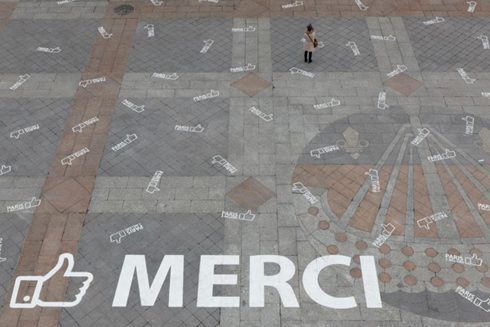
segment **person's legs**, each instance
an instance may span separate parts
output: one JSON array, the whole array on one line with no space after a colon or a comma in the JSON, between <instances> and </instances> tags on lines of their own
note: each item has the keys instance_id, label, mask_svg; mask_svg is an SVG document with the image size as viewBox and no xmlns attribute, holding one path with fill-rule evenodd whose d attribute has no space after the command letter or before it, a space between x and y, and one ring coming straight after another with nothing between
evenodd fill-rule
<instances>
[{"instance_id":1,"label":"person's legs","mask_svg":"<svg viewBox=\"0 0 490 327\"><path fill-rule=\"evenodd\" d=\"M313 62L312 61L312 52L309 52L309 63Z\"/></svg>"},{"instance_id":2,"label":"person's legs","mask_svg":"<svg viewBox=\"0 0 490 327\"><path fill-rule=\"evenodd\" d=\"M304 61L307 62L307 57L308 51L305 51L304 54Z\"/></svg>"}]
</instances>

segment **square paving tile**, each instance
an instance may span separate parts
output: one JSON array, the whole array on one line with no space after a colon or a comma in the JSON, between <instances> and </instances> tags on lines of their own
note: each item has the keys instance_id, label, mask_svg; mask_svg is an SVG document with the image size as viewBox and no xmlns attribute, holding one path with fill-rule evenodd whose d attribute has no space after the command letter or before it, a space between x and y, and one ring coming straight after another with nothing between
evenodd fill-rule
<instances>
[{"instance_id":1,"label":"square paving tile","mask_svg":"<svg viewBox=\"0 0 490 327\"><path fill-rule=\"evenodd\" d=\"M249 177L244 181L234 188L227 193L226 195L243 208L251 210L255 210L274 196L275 196L275 193L257 180L253 177Z\"/></svg>"},{"instance_id":2,"label":"square paving tile","mask_svg":"<svg viewBox=\"0 0 490 327\"><path fill-rule=\"evenodd\" d=\"M330 17L313 19L307 18L279 18L271 20L271 39L273 70L279 72L285 72L294 66L308 71L319 72L323 71L336 72L354 72L377 71L377 63L365 18L346 18ZM317 40L324 42L324 48L317 48L313 54L313 64L304 63L304 53L302 39L306 26L311 22L316 30ZM354 56L353 52L350 47L345 45L349 42L356 42L360 52L359 56Z\"/></svg>"},{"instance_id":3,"label":"square paving tile","mask_svg":"<svg viewBox=\"0 0 490 327\"><path fill-rule=\"evenodd\" d=\"M425 17L405 17L403 20L418 62L421 71L448 72L456 72L457 68L461 67L468 71L475 72L490 71L490 51L483 49L482 41L476 38L482 34L487 35L490 28L490 20L486 18L481 18L445 17L445 21L441 23L427 26L422 23L429 19Z\"/></svg>"},{"instance_id":4,"label":"square paving tile","mask_svg":"<svg viewBox=\"0 0 490 327\"><path fill-rule=\"evenodd\" d=\"M231 87L232 86L252 97L269 87L271 83L263 79L254 73L250 72L238 80L231 83Z\"/></svg>"},{"instance_id":5,"label":"square paving tile","mask_svg":"<svg viewBox=\"0 0 490 327\"><path fill-rule=\"evenodd\" d=\"M223 253L223 223L219 214L190 214L140 215L120 214L91 214L87 216L75 261L77 271L90 271L94 276L94 280L81 303L75 307L64 309L60 322L60 326L99 327L120 326L197 326L214 327L220 324L220 308L197 308L196 303L199 274L199 259L201 255L217 255ZM154 306L146 307L141 305L136 278L133 278L127 308L112 308L112 303L122 265L126 254L145 254L145 262L151 284L165 254L184 255L184 308L168 308L168 279L164 284ZM144 228L122 238L120 244L110 242L110 234L140 223ZM67 298L79 292L77 281L73 281L68 288ZM221 292L216 286L214 295L219 296ZM184 323L190 319L197 322L190 324Z\"/></svg>"},{"instance_id":6,"label":"square paving tile","mask_svg":"<svg viewBox=\"0 0 490 327\"><path fill-rule=\"evenodd\" d=\"M0 286L2 290L0 293L2 301L7 301L5 294L5 290L9 289L12 285L12 281L14 277L16 267L18 263L22 248L24 244L24 240L32 220L32 210L25 210L6 214L0 214L0 219L2 222L2 227L0 235Z\"/></svg>"},{"instance_id":7,"label":"square paving tile","mask_svg":"<svg viewBox=\"0 0 490 327\"><path fill-rule=\"evenodd\" d=\"M140 113L134 112L120 103L125 99L120 99L111 126L111 130L100 167L99 174L113 176L152 176L156 170L162 170L168 176L200 176L219 175L220 171L211 165L211 159L215 154L220 154L226 157L228 146L228 118L229 100L218 98L195 102L191 99L163 99L159 98L135 99L128 99L138 105L144 105L144 111ZM199 124L205 129L202 133L179 131L175 130L175 125L189 126L193 127ZM113 151L112 147L121 142L130 134L136 134L137 139L118 151Z\"/></svg>"},{"instance_id":8,"label":"square paving tile","mask_svg":"<svg viewBox=\"0 0 490 327\"><path fill-rule=\"evenodd\" d=\"M221 72L228 71L231 66L232 34L233 20L224 18L198 18L192 19L171 19L148 21L141 22L138 26L136 33L133 50L130 54L128 64L128 71L133 72ZM214 40L207 53L200 53L204 45L204 40ZM155 36L149 37L145 28L146 24L153 24Z\"/></svg>"},{"instance_id":9,"label":"square paving tile","mask_svg":"<svg viewBox=\"0 0 490 327\"><path fill-rule=\"evenodd\" d=\"M42 176L46 174L58 144L58 140L64 129L64 122L70 109L71 101L67 99L29 99L25 98L17 99L11 99L3 98L0 102L0 134L3 136L0 140L0 150L2 154L1 164L12 165L12 171L8 175L27 176ZM17 139L14 132L13 138L9 138L11 133L34 125L39 125L39 128L28 133L20 134Z\"/></svg>"},{"instance_id":10,"label":"square paving tile","mask_svg":"<svg viewBox=\"0 0 490 327\"><path fill-rule=\"evenodd\" d=\"M97 36L98 21L93 19L75 20L15 20L10 21L4 28L0 34L0 59L0 73L31 73L78 72L83 71L87 63L91 52L91 48ZM60 46L61 52L53 54L36 51L38 47L56 48Z\"/></svg>"},{"instance_id":11,"label":"square paving tile","mask_svg":"<svg viewBox=\"0 0 490 327\"><path fill-rule=\"evenodd\" d=\"M404 73L400 73L395 76L390 78L384 82L385 85L400 93L405 96L409 96L419 88L423 85L423 83L415 79Z\"/></svg>"}]
</instances>

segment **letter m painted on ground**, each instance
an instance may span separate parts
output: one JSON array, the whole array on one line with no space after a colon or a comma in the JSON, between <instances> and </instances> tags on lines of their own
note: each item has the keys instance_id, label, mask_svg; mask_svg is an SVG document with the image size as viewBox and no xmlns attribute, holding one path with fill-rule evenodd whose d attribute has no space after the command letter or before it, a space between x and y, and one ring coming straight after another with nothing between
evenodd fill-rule
<instances>
[{"instance_id":1,"label":"letter m painted on ground","mask_svg":"<svg viewBox=\"0 0 490 327\"><path fill-rule=\"evenodd\" d=\"M112 305L114 307L126 307L133 280L134 273L136 274L141 304L143 306L152 306L157 299L164 282L170 270L169 293L169 307L183 307L183 287L184 265L184 255L166 255L163 259L151 285L150 285L145 256L143 255L126 255L121 270Z\"/></svg>"}]
</instances>

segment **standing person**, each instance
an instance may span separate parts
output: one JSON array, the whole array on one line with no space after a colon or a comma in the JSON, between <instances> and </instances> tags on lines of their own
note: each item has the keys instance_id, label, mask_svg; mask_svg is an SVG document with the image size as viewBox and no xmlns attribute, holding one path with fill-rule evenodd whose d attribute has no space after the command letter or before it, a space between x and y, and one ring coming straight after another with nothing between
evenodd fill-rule
<instances>
[{"instance_id":1,"label":"standing person","mask_svg":"<svg viewBox=\"0 0 490 327\"><path fill-rule=\"evenodd\" d=\"M318 43L316 39L316 34L312 24L309 24L306 29L304 36L305 41L304 44L304 61L310 63L312 62L312 54L315 48L317 47Z\"/></svg>"}]
</instances>

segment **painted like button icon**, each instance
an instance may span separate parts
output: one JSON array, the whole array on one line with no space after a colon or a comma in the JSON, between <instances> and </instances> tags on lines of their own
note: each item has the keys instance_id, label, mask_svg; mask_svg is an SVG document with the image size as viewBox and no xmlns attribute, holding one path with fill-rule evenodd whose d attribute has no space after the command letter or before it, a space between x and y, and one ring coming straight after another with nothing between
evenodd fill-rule
<instances>
[{"instance_id":1,"label":"painted like button icon","mask_svg":"<svg viewBox=\"0 0 490 327\"><path fill-rule=\"evenodd\" d=\"M74 307L80 303L88 288L93 280L93 274L88 272L73 272L74 260L73 255L69 253L64 253L59 256L58 261L53 269L50 270L46 275L36 276L20 276L16 278L10 303L10 308L33 308L37 306L42 307ZM43 288L44 284L48 284L53 276L61 271L66 261L66 267L63 276L67 278L84 278L82 285L79 289L79 293L75 296L75 300L70 302L60 301L44 301L40 299L41 292ZM17 302L22 283L25 286L26 283L32 284L31 285L35 283L33 292L31 296L27 295L22 298L21 302Z\"/></svg>"}]
</instances>

